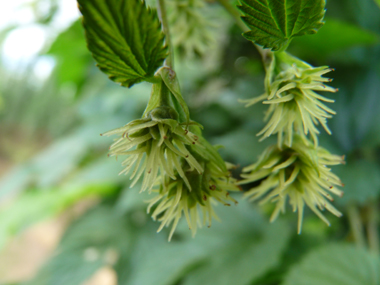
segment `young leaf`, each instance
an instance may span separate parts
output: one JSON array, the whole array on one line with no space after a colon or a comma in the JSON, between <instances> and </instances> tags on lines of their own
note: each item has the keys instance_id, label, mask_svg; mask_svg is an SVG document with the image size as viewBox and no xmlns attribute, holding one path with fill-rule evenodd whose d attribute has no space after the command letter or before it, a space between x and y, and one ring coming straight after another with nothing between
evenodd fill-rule
<instances>
[{"instance_id":1,"label":"young leaf","mask_svg":"<svg viewBox=\"0 0 380 285\"><path fill-rule=\"evenodd\" d=\"M123 85L129 87L138 82L151 80L157 68L161 66L167 55L167 47L163 45L164 40L164 36L161 30L161 25L158 19L156 11L146 7L145 2L140 0L78 0L79 8L83 16L83 23L85 30L88 47L97 62L100 69L109 76L110 79Z\"/></svg>"},{"instance_id":2,"label":"young leaf","mask_svg":"<svg viewBox=\"0 0 380 285\"><path fill-rule=\"evenodd\" d=\"M243 34L245 38L258 44L266 48L270 48L275 51L285 48L293 37L316 33L319 28L324 24L323 19L325 12L325 0L241 0L242 5L237 7L244 13L242 19L251 30Z\"/></svg>"}]
</instances>

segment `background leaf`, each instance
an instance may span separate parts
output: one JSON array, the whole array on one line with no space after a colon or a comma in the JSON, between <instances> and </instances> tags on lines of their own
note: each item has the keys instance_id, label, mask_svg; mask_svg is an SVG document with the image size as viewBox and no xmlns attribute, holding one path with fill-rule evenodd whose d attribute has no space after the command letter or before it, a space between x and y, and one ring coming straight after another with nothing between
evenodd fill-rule
<instances>
[{"instance_id":1,"label":"background leaf","mask_svg":"<svg viewBox=\"0 0 380 285\"><path fill-rule=\"evenodd\" d=\"M288 0L242 0L242 5L238 6L245 16L242 17L243 20L252 31L242 34L248 39L266 48L270 48L275 51L287 46L289 42L293 37L316 33L323 24L325 1L323 0L308 1Z\"/></svg>"},{"instance_id":2,"label":"background leaf","mask_svg":"<svg viewBox=\"0 0 380 285\"><path fill-rule=\"evenodd\" d=\"M184 285L194 285L198 284L211 285L215 284L222 285L227 285L231 284L238 285L250 284L252 281L257 279L278 265L281 259L281 256L289 242L290 236L290 230L286 223L279 221L275 224L268 224L262 217L257 214L248 202L243 201L236 207L231 207L231 209L219 209L222 223L229 223L230 227L227 233L225 229L220 232L199 233L196 242L203 245L205 251L209 251L209 254L202 267L198 268L189 274L185 280Z\"/></svg>"},{"instance_id":3,"label":"background leaf","mask_svg":"<svg viewBox=\"0 0 380 285\"><path fill-rule=\"evenodd\" d=\"M349 158L347 161L347 165L343 167L336 168L336 172L339 176L345 185L342 189L344 191L344 195L341 199L337 199L337 203L346 205L351 202L357 202L363 204L372 198L377 198L380 193L380 168L378 164L374 162L368 161L361 159L357 160Z\"/></svg>"},{"instance_id":4,"label":"background leaf","mask_svg":"<svg viewBox=\"0 0 380 285\"><path fill-rule=\"evenodd\" d=\"M322 284L327 285L375 285L380 283L380 261L378 257L373 256L365 250L349 245L341 245L330 245L316 250L312 252L299 264L293 267L285 278L283 285L318 285Z\"/></svg>"},{"instance_id":5,"label":"background leaf","mask_svg":"<svg viewBox=\"0 0 380 285\"><path fill-rule=\"evenodd\" d=\"M40 221L56 215L65 209L73 205L87 197L105 197L113 195L117 191L117 186L104 182L102 183L94 184L83 187L74 187L59 189L55 189L48 191L44 191L32 190L23 194L10 206L0 210L0 251L8 240L13 236L20 233L23 230Z\"/></svg>"},{"instance_id":6,"label":"background leaf","mask_svg":"<svg viewBox=\"0 0 380 285\"><path fill-rule=\"evenodd\" d=\"M133 233L126 222L124 217L116 215L114 211L109 207L105 206L100 206L87 213L78 221L71 226L63 238L58 248L56 253L51 259L33 280L26 284L33 285L62 285L66 284L77 285L81 284L100 268L106 265L112 265L116 263L121 255L128 254L133 241Z\"/></svg>"},{"instance_id":7,"label":"background leaf","mask_svg":"<svg viewBox=\"0 0 380 285\"><path fill-rule=\"evenodd\" d=\"M157 68L161 66L167 54L167 49L163 46L164 36L161 30L159 21L155 10L147 8L144 1L136 0L123 1L113 0L108 1L96 0L78 0L80 10L83 15L83 22L86 32L86 37L89 48L98 64L99 68L108 75L110 79L121 84L121 85L130 87L134 84L146 80L150 80Z\"/></svg>"},{"instance_id":8,"label":"background leaf","mask_svg":"<svg viewBox=\"0 0 380 285\"><path fill-rule=\"evenodd\" d=\"M195 247L192 243L187 242L179 243L168 243L166 237L167 236L157 237L157 234L153 234L154 228L150 227L150 232L144 232L140 234L131 257L131 274L127 277L125 282L120 282L120 285L138 285L142 284L147 285L160 285L173 284L188 272L187 271L204 258L205 252L200 249ZM145 246L149 243L156 246L149 247ZM164 258L166 262L159 262ZM144 263L144 267L140 265ZM121 269L125 271L125 267Z\"/></svg>"},{"instance_id":9,"label":"background leaf","mask_svg":"<svg viewBox=\"0 0 380 285\"><path fill-rule=\"evenodd\" d=\"M289 238L289 231L285 223L278 223L268 227L260 237L256 237L252 234L247 233L243 235L237 234L235 242L231 242L220 248L214 253L204 266L190 274L185 285L207 284L229 285L229 284L240 285L250 284L250 282L260 277L274 267L279 264L282 251L285 249ZM281 239L277 238L279 233L281 233Z\"/></svg>"},{"instance_id":10,"label":"background leaf","mask_svg":"<svg viewBox=\"0 0 380 285\"><path fill-rule=\"evenodd\" d=\"M331 18L325 18L326 22L324 28L320 30L317 34L312 36L310 35L294 39L293 45L291 46L290 51L295 53L299 57L305 59L309 58L313 59L318 58L322 61L324 59L328 56L334 55L352 47L373 45L379 42L380 38L376 33L363 29L356 25Z\"/></svg>"},{"instance_id":11,"label":"background leaf","mask_svg":"<svg viewBox=\"0 0 380 285\"><path fill-rule=\"evenodd\" d=\"M80 89L88 76L89 64L92 63L92 59L86 48L81 21L78 19L66 30L57 37L46 54L53 56L56 60L56 64L55 73L59 86L66 86L63 84L75 84L76 88L76 95L80 94Z\"/></svg>"}]
</instances>

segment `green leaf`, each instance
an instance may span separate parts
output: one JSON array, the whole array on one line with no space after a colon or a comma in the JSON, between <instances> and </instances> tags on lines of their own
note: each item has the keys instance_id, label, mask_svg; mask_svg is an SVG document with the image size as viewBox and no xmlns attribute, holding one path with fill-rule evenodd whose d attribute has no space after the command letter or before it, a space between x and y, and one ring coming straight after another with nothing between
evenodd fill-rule
<instances>
[{"instance_id":1,"label":"green leaf","mask_svg":"<svg viewBox=\"0 0 380 285\"><path fill-rule=\"evenodd\" d=\"M101 0L78 0L80 10L83 15L83 22L85 29L88 46L100 69L109 76L110 79L121 84L121 85L130 87L134 84L143 81L151 81L157 68L161 66L167 55L167 47L163 45L164 41L164 36L161 30L161 25L158 19L156 11L146 7L145 2L140 0L111 0L107 1Z\"/></svg>"},{"instance_id":2,"label":"green leaf","mask_svg":"<svg viewBox=\"0 0 380 285\"><path fill-rule=\"evenodd\" d=\"M222 222L213 224L210 229L204 229L199 232L194 240L194 244L202 248L207 254L204 264L188 274L184 281L184 285L212 285L216 284L221 285L246 285L261 277L269 271L279 265L281 257L287 246L291 235L288 225L280 220L273 224L269 224L262 216L258 214L249 202L245 201L241 201L236 207L222 208L216 208L217 214L220 218Z\"/></svg>"},{"instance_id":3,"label":"green leaf","mask_svg":"<svg viewBox=\"0 0 380 285\"><path fill-rule=\"evenodd\" d=\"M136 245L134 245L134 251L130 257L133 262L131 268L131 274L124 283L120 283L120 285L138 285L142 284L147 285L165 285L174 284L192 268L204 258L204 252L199 248L194 247L193 244L186 241L182 242L175 242L167 243L166 236L158 237L153 228L146 228L139 236ZM154 245L150 247L147 247L148 244Z\"/></svg>"},{"instance_id":4,"label":"green leaf","mask_svg":"<svg viewBox=\"0 0 380 285\"><path fill-rule=\"evenodd\" d=\"M241 0L242 5L237 7L245 14L242 18L251 31L244 33L244 37L266 48L270 48L274 51L286 48L290 41L293 37L316 33L319 28L324 24L323 19L325 12L325 0L302 1L300 0Z\"/></svg>"},{"instance_id":5,"label":"green leaf","mask_svg":"<svg viewBox=\"0 0 380 285\"><path fill-rule=\"evenodd\" d=\"M316 250L307 255L301 263L293 267L285 278L283 285L334 285L377 285L380 281L380 261L378 257L372 255L365 250L349 245L340 245L336 244L323 247Z\"/></svg>"},{"instance_id":6,"label":"green leaf","mask_svg":"<svg viewBox=\"0 0 380 285\"><path fill-rule=\"evenodd\" d=\"M257 279L280 263L280 257L286 246L290 237L289 230L286 224L279 222L275 224L271 225L263 232L261 237L258 238L251 234L239 235L239 232L236 236L236 240L218 249L211 257L207 263L202 267L190 274L186 280L185 285L194 285L198 284L211 285L215 284L222 285L230 285L228 284L240 285L251 284L250 282Z\"/></svg>"}]
</instances>

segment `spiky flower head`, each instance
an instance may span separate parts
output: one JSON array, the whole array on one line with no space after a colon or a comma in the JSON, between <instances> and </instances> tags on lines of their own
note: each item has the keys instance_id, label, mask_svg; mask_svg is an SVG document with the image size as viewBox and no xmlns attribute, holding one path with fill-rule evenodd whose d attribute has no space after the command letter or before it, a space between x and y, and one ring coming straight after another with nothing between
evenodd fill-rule
<instances>
[{"instance_id":1,"label":"spiky flower head","mask_svg":"<svg viewBox=\"0 0 380 285\"><path fill-rule=\"evenodd\" d=\"M192 57L195 55L203 55L209 46L214 43L214 38L211 32L212 25L205 14L204 8L205 4L203 0L173 0L168 2L171 8L170 21L172 25L173 45L178 48L185 56Z\"/></svg>"},{"instance_id":2,"label":"spiky flower head","mask_svg":"<svg viewBox=\"0 0 380 285\"><path fill-rule=\"evenodd\" d=\"M185 146L198 144L198 137L187 129L189 125L196 124L195 122L183 123L179 123L177 119L178 115L173 108L166 106L162 106L154 109L147 113L144 118L135 120L120 128L104 133L105 136L115 135L119 136L111 146L109 156L128 156L121 164L125 167L119 174L127 174L132 171L129 179L133 180L131 187L143 176L141 191L151 190L159 174L168 176L176 180L176 172L184 179L185 183L189 185L183 172L180 161L183 159L188 163L190 169L199 173L203 173L203 168L188 150Z\"/></svg>"},{"instance_id":3,"label":"spiky flower head","mask_svg":"<svg viewBox=\"0 0 380 285\"><path fill-rule=\"evenodd\" d=\"M161 222L158 232L162 230L165 226L171 226L171 230L169 236L169 242L183 214L194 237L196 233L197 228L207 224L211 227L212 218L218 218L213 209L213 205L219 203L228 206L232 203L238 203L230 195L228 191L238 191L241 189L235 184L236 180L231 177L225 165L221 168L219 163L213 160L209 161L203 160L202 165L205 171L200 174L186 165L184 167L185 178L178 173L174 179L165 174L153 190L158 195L150 200L147 211L149 213L152 207L158 204L152 214L152 218Z\"/></svg>"},{"instance_id":4,"label":"spiky flower head","mask_svg":"<svg viewBox=\"0 0 380 285\"><path fill-rule=\"evenodd\" d=\"M304 205L306 204L315 214L327 224L331 224L320 211L326 209L339 218L342 214L328 202L333 200L332 196L328 193L332 193L338 196L342 196L343 192L335 186L344 186L340 180L331 170L328 166L342 164L344 163L344 157L330 154L327 150L321 147L315 148L311 143L307 143L297 135L291 147L286 146L282 148L275 146L271 146L267 148L256 163L243 169L244 174L242 174L243 180L238 184L245 184L257 181L262 181L259 185L251 189L243 195L251 201L261 199L260 205L271 201L276 204L275 208L270 218L271 222L277 218L280 212L285 212L285 207L288 199L292 207L294 212L298 211L298 233L301 232Z\"/></svg>"},{"instance_id":5,"label":"spiky flower head","mask_svg":"<svg viewBox=\"0 0 380 285\"><path fill-rule=\"evenodd\" d=\"M271 65L267 72L267 80L266 92L260 96L252 99L242 100L247 107L262 101L269 106L265 119L266 125L257 135L262 136L261 141L273 134L277 134L279 147L283 142L284 133L286 142L290 147L292 144L293 132L305 138L309 133L317 147L318 141L317 136L319 132L317 125L321 124L328 134L332 134L327 125L327 119L336 113L322 102L334 103L334 101L318 94L319 91L334 92L338 90L324 84L332 80L322 76L334 69L324 66L315 68L308 64L284 52L275 55Z\"/></svg>"}]
</instances>

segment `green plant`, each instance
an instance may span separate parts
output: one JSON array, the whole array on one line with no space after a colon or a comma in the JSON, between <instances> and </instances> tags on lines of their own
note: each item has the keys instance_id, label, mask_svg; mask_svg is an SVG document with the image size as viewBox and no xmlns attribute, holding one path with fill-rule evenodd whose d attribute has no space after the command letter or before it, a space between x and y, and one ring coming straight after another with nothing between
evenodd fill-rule
<instances>
[{"instance_id":1,"label":"green plant","mask_svg":"<svg viewBox=\"0 0 380 285\"><path fill-rule=\"evenodd\" d=\"M148 210L158 201L163 199L152 215L162 221L162 226L173 224L170 239L183 213L194 235L200 219L197 208L203 213L203 225L208 220L211 226L211 219L215 214L212 209L212 200L226 204L228 200L234 201L226 191L238 190L228 171L225 163L215 149L202 136L200 124L191 121L187 105L183 98L173 65L174 54L164 0L157 1L162 25L160 25L155 11L147 7L144 1L115 1L107 3L99 1L79 1L79 7L82 13L88 46L102 71L115 81L128 88L141 81L153 82L151 96L142 117L118 129L103 134L120 136L110 148L110 156L128 155L122 164L126 167L121 173L128 174L131 170L132 188L143 175L142 191L157 192L158 196L153 198ZM273 134L279 134L277 147L264 153L262 162L245 168L241 184L262 180L261 184L245 194L255 199L266 196L263 201L278 202L272 220L276 218L280 210L284 212L287 199L299 214L298 232L301 232L304 203L328 224L327 220L317 211L326 208L337 216L342 214L324 199L333 200L328 192L343 195L335 186L342 186L340 180L325 166L344 163L342 158L330 155L328 151L318 147L318 123L331 135L326 120L336 113L321 102L335 102L316 93L322 91L336 92L337 90L324 84L332 80L321 76L332 70L327 67L316 68L284 52L293 37L315 33L323 24L325 1L307 2L297 1L283 2L246 0L238 8L245 14L242 18L250 29L243 34L247 39L273 51L262 51L266 63L265 93L256 98L243 101L248 107L261 101L270 106L266 116L267 124L259 134L263 139ZM179 1L173 13L178 17L173 21L187 20L181 24L194 29L206 29L196 9L203 6L193 1ZM191 31L184 33L182 41L194 42ZM220 1L230 10L234 9L225 1ZM309 133L314 142L314 148L308 138Z\"/></svg>"},{"instance_id":2,"label":"green plant","mask_svg":"<svg viewBox=\"0 0 380 285\"><path fill-rule=\"evenodd\" d=\"M81 0L79 5L84 17L85 37L80 19L59 35L46 53L57 60L54 72L46 82L50 89L34 88L41 83L26 72L24 77L7 80L14 75L3 66L0 88L3 108L0 112L0 164L4 155L16 167L0 179L0 248L4 249L13 237L44 219L73 213L84 204L87 208L69 224L54 254L30 283L39 285L80 284L105 267L114 272L119 284L169 285L178 284L267 284L379 284L379 204L380 190L379 127L379 57L380 11L374 0L298 1L218 1L186 0L145 1L136 0L120 1ZM17 257L4 251L0 255L0 283L7 283L5 278ZM23 149L32 145L23 130L27 130L39 146L28 151L29 159L23 158ZM99 71L86 48L85 39L98 65L114 82ZM25 98L32 98L39 111L34 111ZM326 74L334 74L334 81L326 78ZM56 104L56 95L65 104ZM64 120L69 112L74 120ZM52 98L41 105L41 98Z\"/></svg>"}]
</instances>

